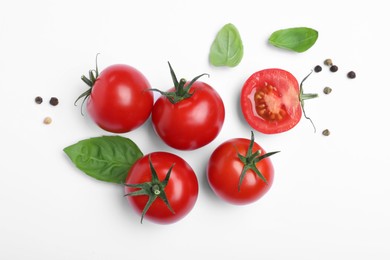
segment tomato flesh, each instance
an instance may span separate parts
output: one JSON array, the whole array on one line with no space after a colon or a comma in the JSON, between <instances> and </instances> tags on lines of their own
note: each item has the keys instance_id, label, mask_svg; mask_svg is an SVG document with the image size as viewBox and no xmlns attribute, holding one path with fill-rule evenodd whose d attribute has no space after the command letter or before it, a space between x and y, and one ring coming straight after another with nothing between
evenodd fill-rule
<instances>
[{"instance_id":1,"label":"tomato flesh","mask_svg":"<svg viewBox=\"0 0 390 260\"><path fill-rule=\"evenodd\" d=\"M278 69L265 69L252 74L248 79L243 86L241 94L241 107L244 117L250 126L256 130L263 133L268 134L278 133L286 131L294 127L299 122L302 115L302 111L299 96L299 84L295 77L290 73L284 70Z\"/></svg>"}]
</instances>

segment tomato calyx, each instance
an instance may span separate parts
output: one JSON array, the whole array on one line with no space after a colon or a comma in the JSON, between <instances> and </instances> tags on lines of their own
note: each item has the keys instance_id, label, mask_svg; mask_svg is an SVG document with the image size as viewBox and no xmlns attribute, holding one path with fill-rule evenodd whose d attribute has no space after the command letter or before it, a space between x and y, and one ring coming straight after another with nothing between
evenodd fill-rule
<instances>
[{"instance_id":1,"label":"tomato calyx","mask_svg":"<svg viewBox=\"0 0 390 260\"><path fill-rule=\"evenodd\" d=\"M301 81L299 89L300 91L299 95L299 99L304 117L311 122L312 125L314 129L314 132L316 132L316 128L311 118L307 116L304 107L304 101L310 99L317 98L319 94L315 93L304 93L303 88L303 84L306 79L312 74L313 70Z\"/></svg>"},{"instance_id":2,"label":"tomato calyx","mask_svg":"<svg viewBox=\"0 0 390 260\"><path fill-rule=\"evenodd\" d=\"M170 72L174 85L174 87L175 91L171 92L166 92L156 89L151 89L152 91L156 91L160 93L162 95L168 98L169 101L173 104L175 104L185 99L189 98L194 94L189 92L191 87L193 84L195 82L201 77L206 75L209 76L209 74L204 73L195 77L187 84L187 80L183 78L179 80L178 80L172 67L170 63L168 61L169 69L170 67Z\"/></svg>"},{"instance_id":3,"label":"tomato calyx","mask_svg":"<svg viewBox=\"0 0 390 260\"><path fill-rule=\"evenodd\" d=\"M96 54L95 63L95 69L89 70L89 78L88 78L84 75L81 76L81 80L88 85L89 89L84 92L75 100L74 104L76 107L76 104L79 100L83 98L81 109L81 114L83 114L83 110L82 109L83 105L88 97L91 95L92 89L95 83L99 76L99 72L97 62L97 60L99 53Z\"/></svg>"},{"instance_id":4,"label":"tomato calyx","mask_svg":"<svg viewBox=\"0 0 390 260\"><path fill-rule=\"evenodd\" d=\"M244 164L244 166L242 170L240 175L238 187L238 191L240 191L240 188L243 181L246 173L250 170L254 171L267 185L269 183L268 182L264 176L259 170L256 165L259 162L265 158L269 157L270 156L279 152L280 151L271 152L261 155L261 150L257 150L257 151L253 153L252 151L254 143L254 135L252 130L251 132L251 138L249 146L246 155L242 155L237 150L237 155L242 163Z\"/></svg>"},{"instance_id":5,"label":"tomato calyx","mask_svg":"<svg viewBox=\"0 0 390 260\"><path fill-rule=\"evenodd\" d=\"M149 163L152 176L152 180L150 182L146 182L137 184L124 184L125 186L134 188L138 188L138 190L126 194L123 196L138 196L145 195L149 197L149 198L142 212L141 219L141 224L143 221L143 219L148 210L155 200L158 198L162 199L170 211L174 214L175 213L170 204L164 190L168 183L170 176L172 170L175 164L170 167L163 181L160 181L158 178L157 173L153 165L151 160L151 156L149 156Z\"/></svg>"}]
</instances>

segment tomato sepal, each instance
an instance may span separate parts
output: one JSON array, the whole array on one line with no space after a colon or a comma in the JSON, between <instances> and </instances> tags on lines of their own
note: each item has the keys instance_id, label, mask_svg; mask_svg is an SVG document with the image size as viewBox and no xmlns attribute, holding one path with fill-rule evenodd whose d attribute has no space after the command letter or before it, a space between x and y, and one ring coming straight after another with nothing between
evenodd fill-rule
<instances>
[{"instance_id":1,"label":"tomato sepal","mask_svg":"<svg viewBox=\"0 0 390 260\"><path fill-rule=\"evenodd\" d=\"M158 89L150 89L150 90L159 92L162 95L166 97L173 104L175 104L185 99L189 98L194 94L189 92L191 87L197 80L203 76L209 76L209 74L205 73L199 75L194 78L187 84L187 80L183 78L179 80L178 80L174 71L169 61L168 64L170 69L170 73L174 84L174 89L176 90L172 92L166 91L162 91Z\"/></svg>"},{"instance_id":2,"label":"tomato sepal","mask_svg":"<svg viewBox=\"0 0 390 260\"><path fill-rule=\"evenodd\" d=\"M147 202L142 212L141 219L141 224L143 221L143 219L147 212L150 207L157 198L161 198L170 211L174 214L175 213L169 202L164 190L167 185L173 168L175 164L170 167L163 181L159 180L155 169L151 160L151 156L149 154L149 164L152 176L152 180L149 182L140 183L136 184L124 184L125 186L133 188L138 188L138 190L126 194L123 196L138 196L145 195L149 197Z\"/></svg>"},{"instance_id":3,"label":"tomato sepal","mask_svg":"<svg viewBox=\"0 0 390 260\"><path fill-rule=\"evenodd\" d=\"M256 164L262 160L279 152L281 151L269 152L262 155L260 150L258 150L254 153L252 153L252 151L254 143L254 135L252 130L251 133L251 138L246 155L242 155L237 150L237 155L240 160L244 165L239 178L238 191L239 191L245 176L249 169L255 172L259 177L259 178L263 181L268 185L268 181L267 180L257 167Z\"/></svg>"},{"instance_id":4,"label":"tomato sepal","mask_svg":"<svg viewBox=\"0 0 390 260\"><path fill-rule=\"evenodd\" d=\"M84 75L81 76L81 80L90 88L84 92L75 100L74 105L76 106L78 101L83 98L82 104L81 107L81 113L83 116L83 112L82 108L87 98L91 95L92 89L95 83L99 76L99 73L97 60L99 53L97 53L95 59L95 69L89 70L89 78L88 78Z\"/></svg>"}]
</instances>

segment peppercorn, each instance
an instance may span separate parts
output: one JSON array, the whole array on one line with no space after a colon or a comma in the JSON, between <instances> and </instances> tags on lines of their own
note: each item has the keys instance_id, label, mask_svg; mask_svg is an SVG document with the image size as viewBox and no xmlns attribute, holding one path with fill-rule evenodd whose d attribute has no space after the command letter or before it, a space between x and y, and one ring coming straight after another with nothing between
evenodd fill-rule
<instances>
[{"instance_id":1,"label":"peppercorn","mask_svg":"<svg viewBox=\"0 0 390 260\"><path fill-rule=\"evenodd\" d=\"M328 66L332 66L333 64L332 60L330 59L326 59L324 62L324 64Z\"/></svg>"},{"instance_id":2,"label":"peppercorn","mask_svg":"<svg viewBox=\"0 0 390 260\"><path fill-rule=\"evenodd\" d=\"M324 94L330 94L332 92L332 88L328 87L325 87L323 90Z\"/></svg>"},{"instance_id":3,"label":"peppercorn","mask_svg":"<svg viewBox=\"0 0 390 260\"><path fill-rule=\"evenodd\" d=\"M38 96L35 98L35 102L38 104L41 104L43 101L42 97Z\"/></svg>"},{"instance_id":4,"label":"peppercorn","mask_svg":"<svg viewBox=\"0 0 390 260\"><path fill-rule=\"evenodd\" d=\"M327 129L326 129L322 131L322 134L325 136L329 136L330 135L330 131Z\"/></svg>"},{"instance_id":5,"label":"peppercorn","mask_svg":"<svg viewBox=\"0 0 390 260\"><path fill-rule=\"evenodd\" d=\"M51 97L50 101L48 102L52 105L55 106L59 104L59 102L58 98L54 97Z\"/></svg>"},{"instance_id":6,"label":"peppercorn","mask_svg":"<svg viewBox=\"0 0 390 260\"><path fill-rule=\"evenodd\" d=\"M45 117L43 121L44 124L50 124L52 121L51 117Z\"/></svg>"},{"instance_id":7,"label":"peppercorn","mask_svg":"<svg viewBox=\"0 0 390 260\"><path fill-rule=\"evenodd\" d=\"M347 73L347 77L351 79L357 78L356 77L356 73L353 71L351 71Z\"/></svg>"},{"instance_id":8,"label":"peppercorn","mask_svg":"<svg viewBox=\"0 0 390 260\"><path fill-rule=\"evenodd\" d=\"M322 67L319 65L318 65L314 67L314 71L317 72L321 72L322 71Z\"/></svg>"},{"instance_id":9,"label":"peppercorn","mask_svg":"<svg viewBox=\"0 0 390 260\"><path fill-rule=\"evenodd\" d=\"M330 71L333 72L337 72L338 71L338 67L335 65L333 65L330 67Z\"/></svg>"}]
</instances>

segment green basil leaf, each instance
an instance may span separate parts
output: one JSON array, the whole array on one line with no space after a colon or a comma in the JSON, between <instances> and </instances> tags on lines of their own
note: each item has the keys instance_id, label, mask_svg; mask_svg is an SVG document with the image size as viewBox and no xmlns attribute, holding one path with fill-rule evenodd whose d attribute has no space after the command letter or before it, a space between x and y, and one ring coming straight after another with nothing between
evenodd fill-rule
<instances>
[{"instance_id":1,"label":"green basil leaf","mask_svg":"<svg viewBox=\"0 0 390 260\"><path fill-rule=\"evenodd\" d=\"M133 164L143 155L138 146L132 141L130 139L119 136L103 136L82 140L63 149L75 166L88 175L96 179L103 181L115 183L124 183L128 172Z\"/></svg>"},{"instance_id":2,"label":"green basil leaf","mask_svg":"<svg viewBox=\"0 0 390 260\"><path fill-rule=\"evenodd\" d=\"M272 33L268 40L269 43L274 46L277 47L294 51L300 53L306 51L314 45L318 38L318 31L311 28L303 27L298 27L294 28L291 28L279 30Z\"/></svg>"},{"instance_id":3,"label":"green basil leaf","mask_svg":"<svg viewBox=\"0 0 390 260\"><path fill-rule=\"evenodd\" d=\"M229 23L224 26L217 34L211 46L209 56L209 60L212 65L217 66L225 66L234 67L238 65L242 59L243 55L243 44L239 33L237 29L233 24Z\"/></svg>"}]
</instances>

